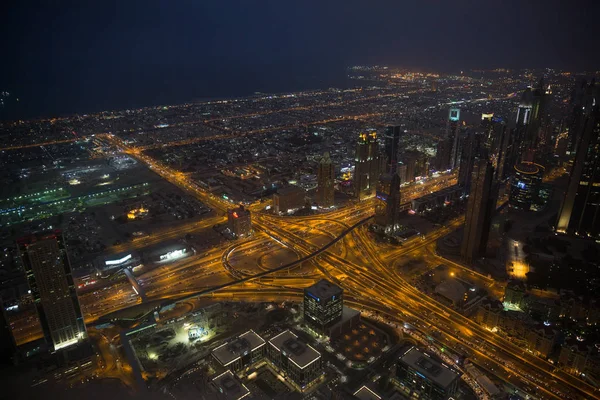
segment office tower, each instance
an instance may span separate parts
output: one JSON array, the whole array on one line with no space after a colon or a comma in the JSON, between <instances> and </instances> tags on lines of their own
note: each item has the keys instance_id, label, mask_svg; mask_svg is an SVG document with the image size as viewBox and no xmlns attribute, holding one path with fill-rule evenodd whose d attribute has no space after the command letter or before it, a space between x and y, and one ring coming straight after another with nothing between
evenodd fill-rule
<instances>
[{"instance_id":1,"label":"office tower","mask_svg":"<svg viewBox=\"0 0 600 400\"><path fill-rule=\"evenodd\" d=\"M484 146L484 141L485 139L484 134L473 131L468 131L464 136L463 140L461 140L462 144L462 150L460 158L458 180L458 184L463 187L466 193L468 193L470 188L473 166L475 158L487 158L487 152Z\"/></svg>"},{"instance_id":2,"label":"office tower","mask_svg":"<svg viewBox=\"0 0 600 400\"><path fill-rule=\"evenodd\" d=\"M393 233L399 226L400 200L400 176L395 172L394 174L385 174L381 176L378 186L376 194L375 217L375 221L377 225L385 229L385 233Z\"/></svg>"},{"instance_id":3,"label":"office tower","mask_svg":"<svg viewBox=\"0 0 600 400\"><path fill-rule=\"evenodd\" d=\"M493 117L492 122L492 132L493 138L489 156L494 168L494 181L499 181L504 179L506 158L506 155L509 150L510 135L510 131L502 118L498 117Z\"/></svg>"},{"instance_id":4,"label":"office tower","mask_svg":"<svg viewBox=\"0 0 600 400\"><path fill-rule=\"evenodd\" d=\"M54 231L32 235L18 239L17 244L33 299L37 309L45 340L53 346L54 351L76 344L86 336L86 332L71 272L71 268L61 231Z\"/></svg>"},{"instance_id":5,"label":"office tower","mask_svg":"<svg viewBox=\"0 0 600 400\"><path fill-rule=\"evenodd\" d=\"M384 138L385 150L385 154L387 161L387 168L386 172L391 174L395 173L397 169L398 159L399 143L401 132L401 127L398 125L391 125L386 127Z\"/></svg>"},{"instance_id":6,"label":"office tower","mask_svg":"<svg viewBox=\"0 0 600 400\"><path fill-rule=\"evenodd\" d=\"M452 169L457 168L459 164L461 148L460 137L460 108L450 108L448 118L446 130L446 137L450 140L452 144L450 156L450 161L449 168Z\"/></svg>"},{"instance_id":7,"label":"office tower","mask_svg":"<svg viewBox=\"0 0 600 400\"><path fill-rule=\"evenodd\" d=\"M231 370L237 372L260 360L264 357L266 341L252 330L250 330L215 348L211 353L213 357L222 368L226 368Z\"/></svg>"},{"instance_id":8,"label":"office tower","mask_svg":"<svg viewBox=\"0 0 600 400\"><path fill-rule=\"evenodd\" d=\"M533 161L533 156L540 141L540 133L545 117L547 98L549 94L549 89L544 88L544 82L542 77L537 88L533 89L529 87L525 89L522 95L517 112L516 125L512 132L514 145L512 149L511 160L509 160L510 165L514 165L520 161Z\"/></svg>"},{"instance_id":9,"label":"office tower","mask_svg":"<svg viewBox=\"0 0 600 400\"><path fill-rule=\"evenodd\" d=\"M400 183L403 184L413 179L409 179L408 171L408 167L406 163L400 163L398 166L398 172L397 172L400 178Z\"/></svg>"},{"instance_id":10,"label":"office tower","mask_svg":"<svg viewBox=\"0 0 600 400\"><path fill-rule=\"evenodd\" d=\"M448 137L443 137L438 141L436 154L434 166L437 171L445 171L450 169L450 163L453 141L453 139Z\"/></svg>"},{"instance_id":11,"label":"office tower","mask_svg":"<svg viewBox=\"0 0 600 400\"><path fill-rule=\"evenodd\" d=\"M278 369L284 372L296 388L302 392L313 385L323 374L321 354L311 346L298 338L293 332L287 330L279 334L269 340L267 348L267 354L270 361Z\"/></svg>"},{"instance_id":12,"label":"office tower","mask_svg":"<svg viewBox=\"0 0 600 400\"><path fill-rule=\"evenodd\" d=\"M524 161L514 166L513 175L511 181L510 189L509 206L515 209L525 211L529 211L537 208L537 204L539 201L539 193L541 188L543 175L545 169L542 165L531 162Z\"/></svg>"},{"instance_id":13,"label":"office tower","mask_svg":"<svg viewBox=\"0 0 600 400\"><path fill-rule=\"evenodd\" d=\"M317 203L320 207L327 208L334 206L334 182L335 176L334 167L328 152L327 151L319 162L317 178L318 176L317 197Z\"/></svg>"},{"instance_id":14,"label":"office tower","mask_svg":"<svg viewBox=\"0 0 600 400\"><path fill-rule=\"evenodd\" d=\"M246 237L250 235L252 231L251 215L250 211L245 209L243 205L241 205L237 208L233 209L228 209L228 228L231 233L235 238Z\"/></svg>"},{"instance_id":15,"label":"office tower","mask_svg":"<svg viewBox=\"0 0 600 400\"><path fill-rule=\"evenodd\" d=\"M361 133L358 139L356 148L355 159L354 184L356 198L360 200L372 196L375 192L379 178L384 169L385 157L380 155L376 131L366 133Z\"/></svg>"},{"instance_id":16,"label":"office tower","mask_svg":"<svg viewBox=\"0 0 600 400\"><path fill-rule=\"evenodd\" d=\"M273 208L275 213L286 213L304 207L306 204L306 192L303 188L294 185L290 185L277 190L277 193L273 194Z\"/></svg>"},{"instance_id":17,"label":"office tower","mask_svg":"<svg viewBox=\"0 0 600 400\"><path fill-rule=\"evenodd\" d=\"M341 320L343 309L343 290L339 287L323 279L311 286L304 289L304 320L306 324L312 327L319 332L325 332L325 330Z\"/></svg>"},{"instance_id":18,"label":"office tower","mask_svg":"<svg viewBox=\"0 0 600 400\"><path fill-rule=\"evenodd\" d=\"M594 98L595 83L594 79L589 85L585 80L581 80L576 86L571 95L571 114L567 122L568 132L568 138L566 152L568 154L574 156L580 139L583 132L582 125L586 119L585 109L591 110Z\"/></svg>"},{"instance_id":19,"label":"office tower","mask_svg":"<svg viewBox=\"0 0 600 400\"><path fill-rule=\"evenodd\" d=\"M567 189L559 214L556 231L566 233L573 233L580 236L589 237L597 239L600 237L600 92L599 86L595 85L592 89L592 106L585 108L579 128L582 132L574 132L575 135L580 136L576 150L575 160L571 172Z\"/></svg>"},{"instance_id":20,"label":"office tower","mask_svg":"<svg viewBox=\"0 0 600 400\"><path fill-rule=\"evenodd\" d=\"M436 357L427 353L421 351L412 345L399 358L396 365L396 375L401 384L411 389L413 397L418 393L418 398L422 399L439 400L446 400L455 395L458 389L461 374L450 367Z\"/></svg>"},{"instance_id":21,"label":"office tower","mask_svg":"<svg viewBox=\"0 0 600 400\"><path fill-rule=\"evenodd\" d=\"M488 160L484 158L476 158L474 162L470 189L465 218L464 234L461 246L461 255L468 263L485 253L493 211L495 207L495 198L491 195L492 189L492 182L493 168Z\"/></svg>"}]
</instances>

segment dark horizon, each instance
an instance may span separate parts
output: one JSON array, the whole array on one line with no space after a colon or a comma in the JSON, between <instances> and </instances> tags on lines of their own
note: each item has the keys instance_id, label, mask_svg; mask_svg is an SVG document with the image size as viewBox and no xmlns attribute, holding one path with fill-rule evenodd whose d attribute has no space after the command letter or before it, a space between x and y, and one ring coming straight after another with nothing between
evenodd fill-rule
<instances>
[{"instance_id":1,"label":"dark horizon","mask_svg":"<svg viewBox=\"0 0 600 400\"><path fill-rule=\"evenodd\" d=\"M600 6L590 1L564 3L559 1L504 2L501 6L464 0L454 4L427 2L418 5L384 1L376 7L360 2L340 2L289 4L274 2L252 6L240 1L212 4L148 2L82 4L74 2L57 6L39 2L4 5L5 24L0 28L5 57L0 76L0 90L11 93L4 108L0 110L0 120L37 118L189 102L197 99L246 96L256 92L282 92L343 86L345 82L345 68L352 65L390 65L444 72L463 69L520 68L550 68L583 71L600 70L600 54L595 50L592 22Z\"/></svg>"}]
</instances>

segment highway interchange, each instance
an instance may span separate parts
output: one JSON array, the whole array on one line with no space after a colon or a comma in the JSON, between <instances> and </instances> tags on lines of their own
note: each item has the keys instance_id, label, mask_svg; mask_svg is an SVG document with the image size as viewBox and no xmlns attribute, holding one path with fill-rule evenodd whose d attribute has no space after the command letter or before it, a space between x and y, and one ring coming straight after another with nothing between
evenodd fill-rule
<instances>
[{"instance_id":1,"label":"highway interchange","mask_svg":"<svg viewBox=\"0 0 600 400\"><path fill-rule=\"evenodd\" d=\"M203 253L148 272L139 278L149 300L194 298L205 292L216 298L262 302L297 299L301 297L301 288L310 284L318 277L324 277L342 286L350 303L377 314L390 321L409 323L426 333L435 333L439 345L467 355L470 361L487 372L540 398L571 399L599 397L599 391L587 383L558 369L553 365L418 291L393 265L401 258L423 257L432 262L444 263L460 274L470 275L494 290L501 291L501 285L458 264L448 262L435 254L435 242L460 226L465 219L459 218L423 237L416 237L399 246L380 244L373 240L365 226L375 207L371 199L329 212L307 217L280 217L260 212L266 203L250 205L255 236L234 245L213 248ZM115 136L107 135L106 140L148 166L165 179L194 195L201 201L223 214L231 204L204 191L182 174L162 165L140 152L130 148ZM97 292L82 295L80 299L88 324L111 312L140 302L129 285L120 283ZM144 240L148 245L168 238L183 236L190 227L183 226ZM224 217L214 217L204 222L196 223L198 229L207 229L216 223L224 221ZM333 240L338 240L324 251L318 250ZM280 271L269 275L268 270L275 268ZM128 250L128 244L124 244L118 251ZM259 278L252 278L258 273L264 274ZM304 257L308 258L303 262L296 261ZM220 290L210 291L216 285ZM243 278L246 282L234 283Z\"/></svg>"}]
</instances>

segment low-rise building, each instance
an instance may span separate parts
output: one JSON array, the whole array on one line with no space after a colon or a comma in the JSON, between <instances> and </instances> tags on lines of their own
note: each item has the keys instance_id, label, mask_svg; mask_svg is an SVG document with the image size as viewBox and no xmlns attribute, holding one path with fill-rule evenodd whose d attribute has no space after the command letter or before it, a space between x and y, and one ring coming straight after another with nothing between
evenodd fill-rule
<instances>
[{"instance_id":1,"label":"low-rise building","mask_svg":"<svg viewBox=\"0 0 600 400\"><path fill-rule=\"evenodd\" d=\"M291 185L286 187L278 189L277 193L273 194L273 209L275 213L287 213L296 210L305 206L306 202L306 192L302 187Z\"/></svg>"},{"instance_id":2,"label":"low-rise building","mask_svg":"<svg viewBox=\"0 0 600 400\"><path fill-rule=\"evenodd\" d=\"M239 400L247 397L251 395L251 393L247 387L243 383L239 381L231 371L228 370L213 378L211 382L212 387L218 395L218 399L229 400Z\"/></svg>"},{"instance_id":3,"label":"low-rise building","mask_svg":"<svg viewBox=\"0 0 600 400\"><path fill-rule=\"evenodd\" d=\"M477 313L475 318L477 322L491 329L499 326L501 314L504 309L502 302L497 300L485 299L479 304Z\"/></svg>"},{"instance_id":4,"label":"low-rise building","mask_svg":"<svg viewBox=\"0 0 600 400\"><path fill-rule=\"evenodd\" d=\"M253 331L250 330L231 341L223 344L212 351L212 355L216 360L220 366L230 369L235 372L241 370L250 365L262 359L265 354L265 340Z\"/></svg>"},{"instance_id":5,"label":"low-rise building","mask_svg":"<svg viewBox=\"0 0 600 400\"><path fill-rule=\"evenodd\" d=\"M288 329L269 340L269 345L267 350L269 359L275 367L286 374L292 382L299 390L303 391L311 385L322 376L322 370L321 366L322 358L320 353L312 347L298 339L296 335Z\"/></svg>"},{"instance_id":6,"label":"low-rise building","mask_svg":"<svg viewBox=\"0 0 600 400\"><path fill-rule=\"evenodd\" d=\"M433 400L446 400L455 395L458 388L460 373L455 370L438 359L412 346L407 349L400 357L397 362L397 367L396 374L400 383L414 394L418 393L420 398L425 398Z\"/></svg>"}]
</instances>

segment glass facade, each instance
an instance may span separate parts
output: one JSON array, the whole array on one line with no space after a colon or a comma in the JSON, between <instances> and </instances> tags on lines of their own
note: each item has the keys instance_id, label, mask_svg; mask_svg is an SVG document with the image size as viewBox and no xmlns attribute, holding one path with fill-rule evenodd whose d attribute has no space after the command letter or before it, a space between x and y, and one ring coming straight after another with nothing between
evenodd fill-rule
<instances>
[{"instance_id":1,"label":"glass facade","mask_svg":"<svg viewBox=\"0 0 600 400\"><path fill-rule=\"evenodd\" d=\"M509 202L510 207L519 210L528 211L537 209L540 200L539 196L542 183L543 173L545 168L541 165L530 162L523 162L514 166L514 173L511 179L511 188Z\"/></svg>"},{"instance_id":2,"label":"glass facade","mask_svg":"<svg viewBox=\"0 0 600 400\"><path fill-rule=\"evenodd\" d=\"M61 231L55 231L22 238L18 240L18 244L28 283L39 315L40 321L46 341L52 345L55 351L75 344L85 336L86 332L71 272L70 264Z\"/></svg>"}]
</instances>

